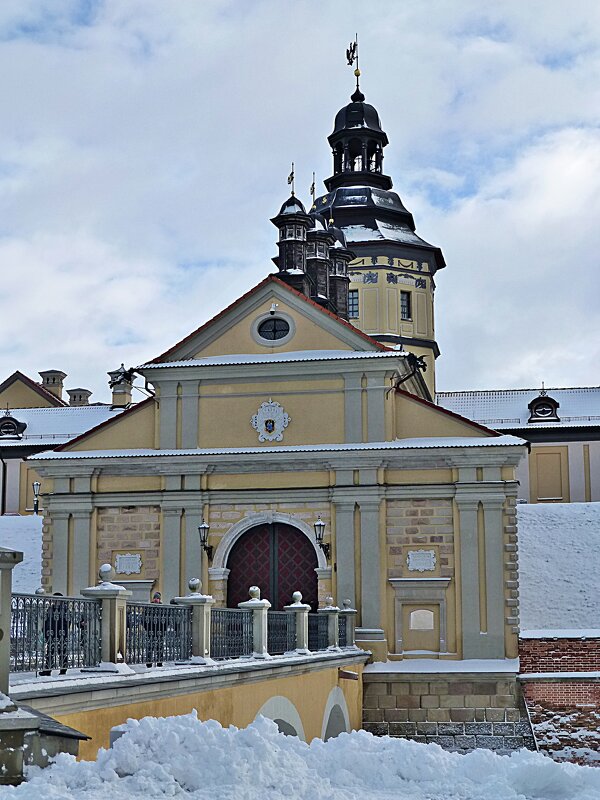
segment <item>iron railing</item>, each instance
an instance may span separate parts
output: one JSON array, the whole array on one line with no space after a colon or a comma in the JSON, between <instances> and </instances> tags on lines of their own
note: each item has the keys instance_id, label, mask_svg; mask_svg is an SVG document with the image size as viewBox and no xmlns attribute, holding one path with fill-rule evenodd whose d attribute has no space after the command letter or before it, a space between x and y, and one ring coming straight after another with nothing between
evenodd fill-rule
<instances>
[{"instance_id":1,"label":"iron railing","mask_svg":"<svg viewBox=\"0 0 600 800\"><path fill-rule=\"evenodd\" d=\"M274 655L279 655L296 649L296 614L292 612L280 611L268 612L267 621L267 649L269 654Z\"/></svg>"},{"instance_id":2,"label":"iron railing","mask_svg":"<svg viewBox=\"0 0 600 800\"><path fill-rule=\"evenodd\" d=\"M160 664L166 661L172 662L190 660L192 653L191 612L189 607L148 603L128 603L126 614L126 652L124 656L125 663L136 664Z\"/></svg>"},{"instance_id":3,"label":"iron railing","mask_svg":"<svg viewBox=\"0 0 600 800\"><path fill-rule=\"evenodd\" d=\"M329 615L322 613L308 614L308 646L310 651L326 650L329 645L328 629Z\"/></svg>"},{"instance_id":4,"label":"iron railing","mask_svg":"<svg viewBox=\"0 0 600 800\"><path fill-rule=\"evenodd\" d=\"M13 594L11 602L10 657L10 672L48 671L54 669L80 668L97 666L101 659L101 604L91 599L22 594Z\"/></svg>"},{"instance_id":5,"label":"iron railing","mask_svg":"<svg viewBox=\"0 0 600 800\"><path fill-rule=\"evenodd\" d=\"M211 658L216 659L231 659L246 656L251 656L253 652L253 612L241 609L213 608L211 612Z\"/></svg>"},{"instance_id":6,"label":"iron railing","mask_svg":"<svg viewBox=\"0 0 600 800\"><path fill-rule=\"evenodd\" d=\"M338 631L339 647L348 647L347 626L348 617L345 614L340 614L338 617Z\"/></svg>"}]
</instances>

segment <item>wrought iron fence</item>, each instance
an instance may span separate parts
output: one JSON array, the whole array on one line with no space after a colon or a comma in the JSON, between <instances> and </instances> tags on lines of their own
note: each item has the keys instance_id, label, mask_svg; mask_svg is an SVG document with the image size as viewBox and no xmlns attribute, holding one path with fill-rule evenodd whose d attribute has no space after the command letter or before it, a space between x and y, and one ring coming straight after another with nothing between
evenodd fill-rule
<instances>
[{"instance_id":1,"label":"wrought iron fence","mask_svg":"<svg viewBox=\"0 0 600 800\"><path fill-rule=\"evenodd\" d=\"M131 664L160 664L166 661L181 661L190 660L192 653L191 608L182 606L147 603L128 603L126 614L126 651L124 660Z\"/></svg>"},{"instance_id":2,"label":"wrought iron fence","mask_svg":"<svg viewBox=\"0 0 600 800\"><path fill-rule=\"evenodd\" d=\"M58 596L19 594L12 594L11 603L10 653L10 672L47 671L58 669L90 667L99 665L101 657L101 604L92 599L74 598Z\"/></svg>"},{"instance_id":3,"label":"wrought iron fence","mask_svg":"<svg viewBox=\"0 0 600 800\"><path fill-rule=\"evenodd\" d=\"M216 659L229 659L253 655L253 611L240 609L214 608L211 611L211 658Z\"/></svg>"},{"instance_id":4,"label":"wrought iron fence","mask_svg":"<svg viewBox=\"0 0 600 800\"><path fill-rule=\"evenodd\" d=\"M326 650L329 644L328 629L328 614L320 613L308 614L308 646L311 651Z\"/></svg>"},{"instance_id":5,"label":"wrought iron fence","mask_svg":"<svg viewBox=\"0 0 600 800\"><path fill-rule=\"evenodd\" d=\"M296 646L296 614L292 612L280 611L268 612L267 621L267 649L269 654L274 655L281 654L295 650Z\"/></svg>"},{"instance_id":6,"label":"wrought iron fence","mask_svg":"<svg viewBox=\"0 0 600 800\"><path fill-rule=\"evenodd\" d=\"M339 647L348 647L347 625L348 617L344 614L340 614L338 618L338 631Z\"/></svg>"}]
</instances>

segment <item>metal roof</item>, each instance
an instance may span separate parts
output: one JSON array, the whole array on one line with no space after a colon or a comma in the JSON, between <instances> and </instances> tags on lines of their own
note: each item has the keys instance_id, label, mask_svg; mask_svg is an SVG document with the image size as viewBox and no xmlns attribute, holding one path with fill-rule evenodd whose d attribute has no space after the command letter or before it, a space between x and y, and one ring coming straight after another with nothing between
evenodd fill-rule
<instances>
[{"instance_id":1,"label":"metal roof","mask_svg":"<svg viewBox=\"0 0 600 800\"><path fill-rule=\"evenodd\" d=\"M40 408L23 408L9 409L10 416L27 424L27 428L19 438L14 437L0 437L0 448L21 448L29 446L34 447L54 447L67 442L94 427L122 413L123 409L115 409L107 405L91 405L87 406L72 406Z\"/></svg>"},{"instance_id":2,"label":"metal roof","mask_svg":"<svg viewBox=\"0 0 600 800\"><path fill-rule=\"evenodd\" d=\"M348 360L379 358L402 358L408 356L407 352L394 350L374 351L332 350L306 350L256 355L252 354L234 354L176 361L152 362L142 365L136 369L152 369L172 367L210 367L228 365L259 364Z\"/></svg>"},{"instance_id":3,"label":"metal roof","mask_svg":"<svg viewBox=\"0 0 600 800\"><path fill-rule=\"evenodd\" d=\"M425 437L381 442L278 446L230 448L186 449L133 449L54 452L50 451L33 456L28 460L60 460L94 458L177 457L201 456L250 455L298 453L332 453L350 451L379 451L421 449L431 449L512 446L522 446L526 444L522 439L509 435L484 437Z\"/></svg>"},{"instance_id":4,"label":"metal roof","mask_svg":"<svg viewBox=\"0 0 600 800\"><path fill-rule=\"evenodd\" d=\"M527 405L541 394L539 389L478 390L474 391L438 392L436 396L436 403L440 406L470 419L495 429L526 429L600 426L600 387L577 387L573 388L545 388L546 395L559 403L558 413L559 421L528 423L530 412Z\"/></svg>"}]
</instances>

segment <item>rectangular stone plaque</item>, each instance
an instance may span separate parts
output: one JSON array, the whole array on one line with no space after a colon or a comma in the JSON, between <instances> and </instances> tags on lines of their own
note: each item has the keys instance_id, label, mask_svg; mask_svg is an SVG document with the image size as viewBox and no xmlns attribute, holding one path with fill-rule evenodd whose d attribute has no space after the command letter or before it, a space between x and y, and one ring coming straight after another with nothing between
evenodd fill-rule
<instances>
[{"instance_id":1,"label":"rectangular stone plaque","mask_svg":"<svg viewBox=\"0 0 600 800\"><path fill-rule=\"evenodd\" d=\"M408 551L406 560L408 570L420 572L431 571L435 570L436 566L436 554L434 550L413 550L415 551Z\"/></svg>"},{"instance_id":2,"label":"rectangular stone plaque","mask_svg":"<svg viewBox=\"0 0 600 800\"><path fill-rule=\"evenodd\" d=\"M142 562L141 555L138 553L133 554L129 553L124 554L117 554L115 557L115 571L119 574L123 574L128 575L141 573Z\"/></svg>"}]
</instances>

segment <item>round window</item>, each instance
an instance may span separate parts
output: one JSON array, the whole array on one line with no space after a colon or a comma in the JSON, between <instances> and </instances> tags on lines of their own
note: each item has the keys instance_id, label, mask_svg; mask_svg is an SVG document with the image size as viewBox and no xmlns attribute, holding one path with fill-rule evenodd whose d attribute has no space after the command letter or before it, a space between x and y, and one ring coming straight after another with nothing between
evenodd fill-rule
<instances>
[{"instance_id":1,"label":"round window","mask_svg":"<svg viewBox=\"0 0 600 800\"><path fill-rule=\"evenodd\" d=\"M281 339L288 335L290 331L289 323L284 319L276 317L272 317L263 321L258 327L258 335L262 338L268 340L276 340Z\"/></svg>"}]
</instances>

